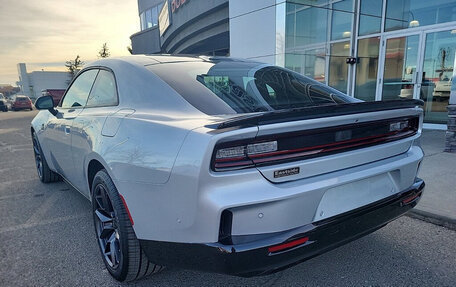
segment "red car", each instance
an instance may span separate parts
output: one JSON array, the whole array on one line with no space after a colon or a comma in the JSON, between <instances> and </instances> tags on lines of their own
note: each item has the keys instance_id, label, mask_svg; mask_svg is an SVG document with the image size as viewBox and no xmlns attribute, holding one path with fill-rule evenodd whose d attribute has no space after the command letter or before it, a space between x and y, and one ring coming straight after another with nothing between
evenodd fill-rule
<instances>
[{"instance_id":1,"label":"red car","mask_svg":"<svg viewBox=\"0 0 456 287\"><path fill-rule=\"evenodd\" d=\"M11 105L12 110L16 111L24 109L28 109L33 110L32 102L31 101L29 97L22 95L18 95L14 97L14 98Z\"/></svg>"},{"instance_id":2,"label":"red car","mask_svg":"<svg viewBox=\"0 0 456 287\"><path fill-rule=\"evenodd\" d=\"M65 89L46 89L41 91L43 97L48 95L52 96L54 104L54 107L56 107L59 103L65 92Z\"/></svg>"}]
</instances>

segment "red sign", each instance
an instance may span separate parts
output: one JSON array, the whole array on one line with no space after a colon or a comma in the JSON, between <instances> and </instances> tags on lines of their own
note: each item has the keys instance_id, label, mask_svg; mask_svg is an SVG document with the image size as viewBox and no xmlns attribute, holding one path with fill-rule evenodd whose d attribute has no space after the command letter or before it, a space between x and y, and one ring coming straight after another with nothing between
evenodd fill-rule
<instances>
[{"instance_id":1,"label":"red sign","mask_svg":"<svg viewBox=\"0 0 456 287\"><path fill-rule=\"evenodd\" d=\"M171 5L172 14L173 13L188 1L189 0L172 0Z\"/></svg>"}]
</instances>

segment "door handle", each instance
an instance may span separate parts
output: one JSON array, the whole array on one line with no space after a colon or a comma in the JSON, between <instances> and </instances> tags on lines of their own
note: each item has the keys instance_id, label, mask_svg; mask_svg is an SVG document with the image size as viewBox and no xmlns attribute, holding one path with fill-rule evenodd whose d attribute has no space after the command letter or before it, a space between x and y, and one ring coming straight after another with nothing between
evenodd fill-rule
<instances>
[{"instance_id":1,"label":"door handle","mask_svg":"<svg viewBox=\"0 0 456 287\"><path fill-rule=\"evenodd\" d=\"M65 134L68 135L69 135L71 131L70 126L65 126Z\"/></svg>"}]
</instances>

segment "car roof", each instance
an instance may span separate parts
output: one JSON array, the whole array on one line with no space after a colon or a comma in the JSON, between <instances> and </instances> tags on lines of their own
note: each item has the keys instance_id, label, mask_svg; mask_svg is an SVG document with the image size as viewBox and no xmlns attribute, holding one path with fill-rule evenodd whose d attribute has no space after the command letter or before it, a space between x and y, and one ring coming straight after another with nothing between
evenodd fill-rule
<instances>
[{"instance_id":1,"label":"car roof","mask_svg":"<svg viewBox=\"0 0 456 287\"><path fill-rule=\"evenodd\" d=\"M100 65L109 64L109 62L117 61L122 62L130 63L138 65L146 66L150 65L170 63L187 62L211 62L215 63L224 61L228 62L244 62L259 63L259 62L251 60L239 58L219 56L192 55L182 55L160 54L153 54L149 55L134 55L119 57L113 57L101 59L97 60L86 65L86 67Z\"/></svg>"},{"instance_id":2,"label":"car roof","mask_svg":"<svg viewBox=\"0 0 456 287\"><path fill-rule=\"evenodd\" d=\"M158 66L172 63L176 63L175 69L179 69L179 63L210 63L217 64L221 62L228 64L236 62L263 64L255 61L224 57L199 56L191 55L163 55L133 55L121 57L112 57L95 60L94 62L87 63L80 73L89 69L98 68L106 68L113 72L116 79L117 89L119 96L119 105L135 109L154 110L154 114L162 114L166 115L172 112L176 114L180 114L186 117L191 115L200 116L204 114L193 106L156 74L151 69L152 66ZM161 97L162 94L166 94L166 97ZM148 95L146 99L144 95Z\"/></svg>"}]
</instances>

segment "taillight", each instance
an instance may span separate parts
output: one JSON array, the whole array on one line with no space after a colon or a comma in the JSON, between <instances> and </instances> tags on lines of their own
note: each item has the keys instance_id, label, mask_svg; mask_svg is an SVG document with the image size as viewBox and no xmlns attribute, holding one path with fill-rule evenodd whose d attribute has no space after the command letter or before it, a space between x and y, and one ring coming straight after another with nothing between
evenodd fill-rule
<instances>
[{"instance_id":1,"label":"taillight","mask_svg":"<svg viewBox=\"0 0 456 287\"><path fill-rule=\"evenodd\" d=\"M215 153L215 158L214 167L216 170L223 169L232 169L243 168L253 166L254 163L251 159L251 157L256 156L260 156L272 152L277 151L277 141L268 141L270 142L265 142L242 145L217 149Z\"/></svg>"},{"instance_id":2,"label":"taillight","mask_svg":"<svg viewBox=\"0 0 456 287\"><path fill-rule=\"evenodd\" d=\"M341 152L397 140L414 135L418 131L419 123L419 117L408 117L406 118L398 118L379 121L360 123L287 133L276 134L260 137L242 142L225 142L217 144L215 148L212 160L212 169L215 171L233 170L261 165L267 165L310 158L335 153Z\"/></svg>"}]
</instances>

